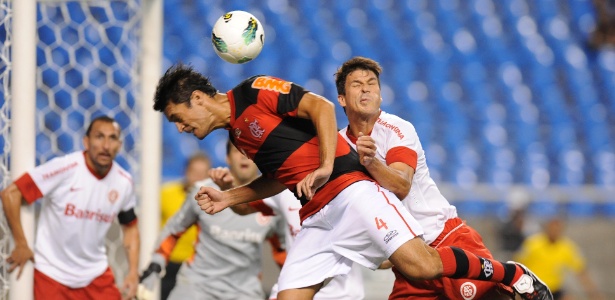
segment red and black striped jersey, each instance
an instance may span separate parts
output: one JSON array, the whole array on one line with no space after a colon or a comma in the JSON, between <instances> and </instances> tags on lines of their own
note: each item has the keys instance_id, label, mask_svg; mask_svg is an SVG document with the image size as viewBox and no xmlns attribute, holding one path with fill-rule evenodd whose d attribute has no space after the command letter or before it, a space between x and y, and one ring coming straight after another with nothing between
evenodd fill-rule
<instances>
[{"instance_id":1,"label":"red and black striped jersey","mask_svg":"<svg viewBox=\"0 0 615 300\"><path fill-rule=\"evenodd\" d=\"M259 75L247 79L231 90L227 92L231 108L231 118L229 128L229 138L237 148L254 161L264 176L278 180L296 195L296 184L320 166L319 143L315 128L310 120L297 117L297 108L302 98L308 91L296 84L274 77ZM329 181L317 191L311 201L299 198L303 206L300 212L302 220L319 210L330 201L342 190L354 182L361 180L373 180L359 161L357 152L338 134L336 154L333 170Z\"/></svg>"}]
</instances>

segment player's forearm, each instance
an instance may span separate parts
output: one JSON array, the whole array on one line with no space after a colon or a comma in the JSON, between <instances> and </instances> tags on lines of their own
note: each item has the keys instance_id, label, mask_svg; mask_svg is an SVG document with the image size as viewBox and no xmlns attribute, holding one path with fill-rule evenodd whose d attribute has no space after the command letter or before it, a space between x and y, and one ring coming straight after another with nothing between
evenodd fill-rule
<instances>
[{"instance_id":1,"label":"player's forearm","mask_svg":"<svg viewBox=\"0 0 615 300\"><path fill-rule=\"evenodd\" d=\"M0 198L1 196L5 215L7 220L8 225L10 226L14 241L16 245L27 245L27 241L23 229L21 222L20 213L22 202L22 195L21 193L15 184L11 184L5 189L0 192Z\"/></svg>"},{"instance_id":2,"label":"player's forearm","mask_svg":"<svg viewBox=\"0 0 615 300\"><path fill-rule=\"evenodd\" d=\"M128 259L129 267L129 273L139 274L138 273L139 250L140 244L140 237L137 224L127 226L123 226L123 231L124 237L123 242L126 253Z\"/></svg>"},{"instance_id":3,"label":"player's forearm","mask_svg":"<svg viewBox=\"0 0 615 300\"><path fill-rule=\"evenodd\" d=\"M235 188L225 191L229 206L234 206L239 204L246 203L261 199L267 198L277 194L287 188L276 180L261 176L246 185Z\"/></svg>"},{"instance_id":4,"label":"player's forearm","mask_svg":"<svg viewBox=\"0 0 615 300\"><path fill-rule=\"evenodd\" d=\"M246 203L242 203L242 204L235 205L230 207L233 211L234 212L239 215L247 215L258 212L259 211Z\"/></svg>"},{"instance_id":5,"label":"player's forearm","mask_svg":"<svg viewBox=\"0 0 615 300\"><path fill-rule=\"evenodd\" d=\"M383 187L394 193L402 201L408 194L410 190L411 186L411 178L405 175L400 171L390 167L375 158L366 168L371 176Z\"/></svg>"}]
</instances>

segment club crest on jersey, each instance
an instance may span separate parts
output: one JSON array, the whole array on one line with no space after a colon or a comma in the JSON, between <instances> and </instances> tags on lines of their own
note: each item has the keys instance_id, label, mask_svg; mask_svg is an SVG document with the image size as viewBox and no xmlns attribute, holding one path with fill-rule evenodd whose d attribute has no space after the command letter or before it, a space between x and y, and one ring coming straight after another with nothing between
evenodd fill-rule
<instances>
[{"instance_id":1,"label":"club crest on jersey","mask_svg":"<svg viewBox=\"0 0 615 300\"><path fill-rule=\"evenodd\" d=\"M270 77L259 77L254 80L252 84L252 88L271 91L278 92L282 94L288 94L291 89L291 82L285 81L278 79Z\"/></svg>"},{"instance_id":2,"label":"club crest on jersey","mask_svg":"<svg viewBox=\"0 0 615 300\"><path fill-rule=\"evenodd\" d=\"M271 222L271 218L270 216L266 216L261 213L257 213L255 217L256 219L256 221L259 225L264 226L270 223Z\"/></svg>"},{"instance_id":3,"label":"club crest on jersey","mask_svg":"<svg viewBox=\"0 0 615 300\"><path fill-rule=\"evenodd\" d=\"M477 288L475 284L471 282L464 282L460 287L460 293L464 300L473 300L477 293Z\"/></svg>"},{"instance_id":4,"label":"club crest on jersey","mask_svg":"<svg viewBox=\"0 0 615 300\"><path fill-rule=\"evenodd\" d=\"M111 204L113 204L118 200L119 196L119 192L117 190L113 189L108 194L108 200L109 200Z\"/></svg>"},{"instance_id":5,"label":"club crest on jersey","mask_svg":"<svg viewBox=\"0 0 615 300\"><path fill-rule=\"evenodd\" d=\"M259 121L255 119L253 122L249 123L249 126L250 132L255 138L259 138L260 139L263 135L265 131L265 130L261 128L258 122Z\"/></svg>"}]
</instances>

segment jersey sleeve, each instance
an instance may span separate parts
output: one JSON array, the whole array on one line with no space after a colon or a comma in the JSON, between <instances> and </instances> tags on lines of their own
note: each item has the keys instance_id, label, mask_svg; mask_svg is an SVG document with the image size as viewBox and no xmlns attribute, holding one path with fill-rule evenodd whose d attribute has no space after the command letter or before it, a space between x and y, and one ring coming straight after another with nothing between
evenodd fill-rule
<instances>
[{"instance_id":1,"label":"jersey sleeve","mask_svg":"<svg viewBox=\"0 0 615 300\"><path fill-rule=\"evenodd\" d=\"M408 122L398 122L398 130L392 130L390 135L387 138L387 144L385 148L387 149L385 160L387 165L389 165L395 162L401 162L410 166L415 170L417 166L418 154L422 149L418 136L414 127Z\"/></svg>"},{"instance_id":2,"label":"jersey sleeve","mask_svg":"<svg viewBox=\"0 0 615 300\"><path fill-rule=\"evenodd\" d=\"M156 246L156 252L161 254L168 261L171 254L178 240L187 229L198 221L198 204L194 201L194 197L198 189L194 188L188 195L181 207L165 224L160 233Z\"/></svg>"},{"instance_id":3,"label":"jersey sleeve","mask_svg":"<svg viewBox=\"0 0 615 300\"><path fill-rule=\"evenodd\" d=\"M68 158L68 156L64 156L62 157L58 157L38 166L24 174L14 182L22 194L27 203L31 203L40 198L54 191L59 186L63 184L70 176L71 172L79 163Z\"/></svg>"}]
</instances>

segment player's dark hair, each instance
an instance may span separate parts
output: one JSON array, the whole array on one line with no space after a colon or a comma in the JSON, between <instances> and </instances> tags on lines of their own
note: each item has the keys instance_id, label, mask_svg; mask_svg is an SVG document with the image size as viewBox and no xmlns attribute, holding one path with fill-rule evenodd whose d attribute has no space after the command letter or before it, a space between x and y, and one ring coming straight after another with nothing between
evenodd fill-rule
<instances>
[{"instance_id":1,"label":"player's dark hair","mask_svg":"<svg viewBox=\"0 0 615 300\"><path fill-rule=\"evenodd\" d=\"M212 97L216 96L217 90L211 83L207 77L197 72L190 66L179 63L170 67L160 79L157 86L154 99L154 104L153 108L157 111L163 112L170 102L177 104L186 103L190 107L190 97L196 89Z\"/></svg>"},{"instance_id":2,"label":"player's dark hair","mask_svg":"<svg viewBox=\"0 0 615 300\"><path fill-rule=\"evenodd\" d=\"M115 119L105 115L94 118L92 121L91 121L86 131L85 135L88 136L90 135L92 129L94 124L97 122L112 123L116 123Z\"/></svg>"},{"instance_id":3,"label":"player's dark hair","mask_svg":"<svg viewBox=\"0 0 615 300\"><path fill-rule=\"evenodd\" d=\"M380 84L380 80L379 76L382 71L381 66L375 61L371 59L363 57L358 56L352 58L344 63L337 71L335 74L335 81L338 95L345 95L345 85L347 77L349 74L356 70L366 70L374 72L378 79L378 83Z\"/></svg>"}]
</instances>

